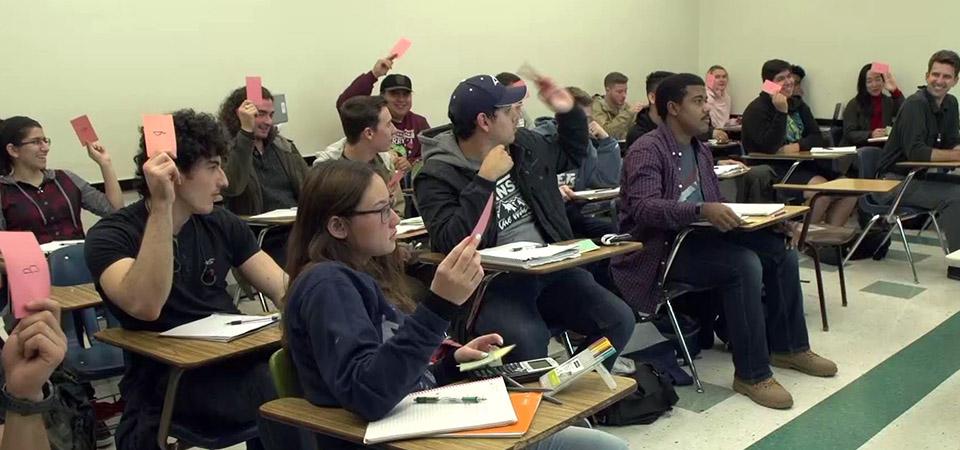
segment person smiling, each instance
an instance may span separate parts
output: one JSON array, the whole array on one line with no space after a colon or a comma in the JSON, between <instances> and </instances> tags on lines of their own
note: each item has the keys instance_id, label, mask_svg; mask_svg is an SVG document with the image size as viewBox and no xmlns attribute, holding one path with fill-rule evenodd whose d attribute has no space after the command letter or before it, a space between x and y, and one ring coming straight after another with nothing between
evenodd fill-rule
<instances>
[{"instance_id":1,"label":"person smiling","mask_svg":"<svg viewBox=\"0 0 960 450\"><path fill-rule=\"evenodd\" d=\"M110 155L100 141L86 145L88 156L99 166L104 182L104 194L71 171L58 169L52 170L47 168L47 161L51 148L51 139L46 136L40 123L28 117L17 116L6 119L0 127L0 187L0 230L32 231L40 244L58 240L84 239L84 230L81 221L81 207L99 216L104 216L123 206L122 194Z\"/></svg>"},{"instance_id":2,"label":"person smiling","mask_svg":"<svg viewBox=\"0 0 960 450\"><path fill-rule=\"evenodd\" d=\"M887 137L887 128L893 124L895 117L904 101L904 97L898 86L892 73L879 73L871 70L873 64L865 64L860 71L857 83L857 95L848 102L843 112L843 133L840 145L866 145L869 138Z\"/></svg>"}]
</instances>

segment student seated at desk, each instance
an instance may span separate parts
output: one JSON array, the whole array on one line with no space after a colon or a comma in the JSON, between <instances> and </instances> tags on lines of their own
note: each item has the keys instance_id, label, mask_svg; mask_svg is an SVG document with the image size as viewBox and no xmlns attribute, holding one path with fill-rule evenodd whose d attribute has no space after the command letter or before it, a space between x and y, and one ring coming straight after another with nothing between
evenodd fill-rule
<instances>
[{"instance_id":1,"label":"student seated at desk","mask_svg":"<svg viewBox=\"0 0 960 450\"><path fill-rule=\"evenodd\" d=\"M613 275L628 302L642 313L652 313L659 302L662 286L658 286L658 273L670 249L670 243L678 231L700 221L708 221L714 228L692 233L684 241L671 268L669 280L689 284L699 288L712 288L722 302L735 366L733 389L763 406L780 409L792 407L792 397L773 377L770 365L795 369L814 376L833 376L837 369L834 363L810 351L804 315L796 251L788 250L783 235L766 229L749 232L732 231L740 224L739 216L723 204L711 154L695 137L707 128L709 119L703 79L691 74L678 74L663 81L657 89L656 108L667 121L656 130L641 137L631 148L624 162L624 177L621 187L620 230L645 243L644 251L616 257L612 261Z\"/></svg>"},{"instance_id":2,"label":"student seated at desk","mask_svg":"<svg viewBox=\"0 0 960 450\"><path fill-rule=\"evenodd\" d=\"M613 137L618 140L624 139L634 118L643 106L640 102L632 104L627 103L628 77L620 72L611 72L605 76L604 81L605 94L601 96L596 96L593 104L591 117Z\"/></svg>"},{"instance_id":3,"label":"student seated at desk","mask_svg":"<svg viewBox=\"0 0 960 450\"><path fill-rule=\"evenodd\" d=\"M90 230L85 247L86 261L105 304L126 330L164 331L215 313L240 313L227 290L227 273L234 266L259 291L276 301L283 297L285 274L269 255L259 249L251 231L241 219L215 204L229 183L220 164L229 148L215 117L187 109L173 112L177 144L177 159L163 152L148 159L141 128L140 151L135 158L141 200L100 221ZM260 438L274 442L273 448L296 448L296 432L282 438L294 440L280 446L280 440L258 414L258 406L277 397L268 368L268 354L256 354L185 372L179 384L174 420L201 428L207 422L222 426L248 427L256 421L260 423ZM118 450L155 448L167 370L163 364L132 353L119 388L126 405L115 435ZM248 448L261 448L259 440L248 442Z\"/></svg>"},{"instance_id":4,"label":"student seated at desk","mask_svg":"<svg viewBox=\"0 0 960 450\"><path fill-rule=\"evenodd\" d=\"M388 183L397 171L409 172L412 166L407 159L390 151L392 138L396 130L388 107L388 103L382 96L354 96L340 105L339 116L345 137L329 146L323 151L317 153L314 165L330 160L344 159L367 163ZM394 209L402 218L405 211L405 200L400 182L389 187L395 199Z\"/></svg>"},{"instance_id":5,"label":"student seated at desk","mask_svg":"<svg viewBox=\"0 0 960 450\"><path fill-rule=\"evenodd\" d=\"M122 193L112 163L111 157L104 146L98 142L86 145L88 156L99 166L104 182L105 193L99 191L70 170L46 168L52 140L46 137L40 123L28 117L18 116L6 119L0 127L0 211L0 230L33 232L40 244L60 240L84 239L84 229L81 220L81 209L85 209L99 216L106 216L123 206Z\"/></svg>"},{"instance_id":6,"label":"student seated at desk","mask_svg":"<svg viewBox=\"0 0 960 450\"><path fill-rule=\"evenodd\" d=\"M898 86L892 73L878 73L871 70L872 64L865 64L860 71L857 82L857 95L847 103L843 111L842 119L843 125L843 135L840 142L841 146L855 145L859 146L868 145L868 138L887 137L887 127L892 125L895 117L904 101L904 97ZM885 89L890 95L884 94Z\"/></svg>"},{"instance_id":7,"label":"student seated at desk","mask_svg":"<svg viewBox=\"0 0 960 450\"><path fill-rule=\"evenodd\" d=\"M477 287L484 275L477 249L480 236L466 236L452 249L438 267L430 288L431 294L423 303L413 304L402 283L401 268L397 261L395 235L399 217L390 209L392 200L384 182L368 165L350 161L336 160L322 163L308 176L291 238L291 257L287 269L293 281L284 303L284 335L307 400L318 406L342 407L369 421L381 419L409 393L453 382L462 377L455 364L482 358L492 345L503 345L503 339L495 333L478 337L432 365L431 358L440 347L451 320ZM531 447L538 449L582 448L622 449L628 446L621 440L598 430L571 427ZM318 445L324 449L357 448L356 444L318 435Z\"/></svg>"},{"instance_id":8,"label":"student seated at desk","mask_svg":"<svg viewBox=\"0 0 960 450\"><path fill-rule=\"evenodd\" d=\"M230 157L223 162L223 169L230 184L223 189L224 204L233 214L246 215L255 215L274 210L290 208L296 206L307 165L292 141L280 135L278 128L273 125L274 104L271 92L262 87L263 102L259 105L247 100L245 86L233 90L220 107L219 118L224 131L228 135ZM288 229L283 228L270 231L264 239L263 248L278 264L283 265Z\"/></svg>"},{"instance_id":9,"label":"student seated at desk","mask_svg":"<svg viewBox=\"0 0 960 450\"><path fill-rule=\"evenodd\" d=\"M548 243L572 239L573 235L557 185L556 174L575 168L585 156L589 140L587 118L581 108L576 108L570 94L546 78L541 96L556 114L557 136L550 138L517 126L519 103L526 95L526 87L506 87L487 75L478 75L462 81L453 92L448 109L453 126L421 134L425 163L414 182L418 205L428 229L433 250L447 253L477 224L490 198L494 198L490 221L480 246L489 247L521 241ZM486 291L475 325L477 333L498 332L518 347L507 356L513 360L524 360L546 356L551 327L562 327L588 336L587 343L606 335L619 352L632 334L634 315L620 299L597 283L589 272L582 268L572 268L541 276L506 273L492 281Z\"/></svg>"},{"instance_id":10,"label":"student seated at desk","mask_svg":"<svg viewBox=\"0 0 960 450\"><path fill-rule=\"evenodd\" d=\"M960 56L949 50L940 50L929 58L925 86L905 100L886 145L880 173L885 174L892 172L901 178L906 172L902 169L894 167L895 163L903 161L928 162L960 161L960 139L958 135L958 100L948 92L956 85L960 71ZM922 178L911 181L902 199L902 205L937 209L950 252L960 249L960 176L943 173L927 173ZM960 269L952 268L950 273L960 274Z\"/></svg>"},{"instance_id":11,"label":"student seated at desk","mask_svg":"<svg viewBox=\"0 0 960 450\"><path fill-rule=\"evenodd\" d=\"M19 321L13 329L6 342L0 342L2 350L2 370L0 374L0 384L3 388L0 401L0 450L47 450L51 449L42 414L55 405L54 389L49 380L51 375L64 359L67 349L67 340L59 323L60 307L56 302L48 299L26 305L30 314Z\"/></svg>"},{"instance_id":12,"label":"student seated at desk","mask_svg":"<svg viewBox=\"0 0 960 450\"><path fill-rule=\"evenodd\" d=\"M732 99L728 90L729 84L729 76L727 71L722 65L713 65L707 70L707 75L713 77L714 81L712 86L707 85L707 103L710 113L711 126L715 128L720 128L738 123L736 120L731 119L732 103Z\"/></svg>"},{"instance_id":13,"label":"student seated at desk","mask_svg":"<svg viewBox=\"0 0 960 450\"><path fill-rule=\"evenodd\" d=\"M799 95L795 95L794 89L798 86L790 64L784 60L774 59L765 62L762 67L762 80L773 82L781 86L780 92L773 95L763 92L746 107L742 120L742 146L747 153L787 154L796 153L824 145L822 134L810 109ZM844 226L856 207L857 197L835 197L825 196L820 198L816 205L812 205L811 223L816 224L825 222L834 226ZM786 182L798 184L818 184L837 178L841 175L832 168L833 161L814 161L801 163ZM778 161L771 164L781 179L786 173L791 161ZM808 192L803 194L807 199L815 194Z\"/></svg>"}]
</instances>

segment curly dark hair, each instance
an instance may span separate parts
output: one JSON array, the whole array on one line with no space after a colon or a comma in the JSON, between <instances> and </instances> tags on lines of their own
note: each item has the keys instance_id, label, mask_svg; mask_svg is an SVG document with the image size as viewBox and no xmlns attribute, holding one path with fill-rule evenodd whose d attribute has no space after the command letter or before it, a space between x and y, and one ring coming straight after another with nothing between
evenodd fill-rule
<instances>
[{"instance_id":1,"label":"curly dark hair","mask_svg":"<svg viewBox=\"0 0 960 450\"><path fill-rule=\"evenodd\" d=\"M197 162L219 156L225 159L228 149L227 142L219 124L212 114L197 112L192 109L182 109L172 113L176 138L177 149L176 166L182 175L188 174ZM145 139L142 126L140 127L139 152L133 159L136 166L137 189L142 198L150 198L150 193L143 172L143 165L147 160Z\"/></svg>"},{"instance_id":2,"label":"curly dark hair","mask_svg":"<svg viewBox=\"0 0 960 450\"><path fill-rule=\"evenodd\" d=\"M246 88L241 86L230 93L222 103L218 114L218 118L223 128L223 132L227 134L228 139L232 139L240 129L240 122L236 112L239 107L246 99ZM266 88L262 86L262 95L263 99L272 101L274 98L271 92ZM265 142L271 142L278 132L277 128L273 126Z\"/></svg>"}]
</instances>

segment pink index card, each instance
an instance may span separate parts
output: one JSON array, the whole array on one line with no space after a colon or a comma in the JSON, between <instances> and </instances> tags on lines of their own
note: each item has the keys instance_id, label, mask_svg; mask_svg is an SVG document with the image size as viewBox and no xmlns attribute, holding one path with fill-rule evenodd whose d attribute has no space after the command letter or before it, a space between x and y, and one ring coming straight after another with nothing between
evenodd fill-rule
<instances>
[{"instance_id":1,"label":"pink index card","mask_svg":"<svg viewBox=\"0 0 960 450\"><path fill-rule=\"evenodd\" d=\"M91 144L99 140L91 123L87 115L82 115L70 121L82 145L86 146L86 145Z\"/></svg>"},{"instance_id":2,"label":"pink index card","mask_svg":"<svg viewBox=\"0 0 960 450\"><path fill-rule=\"evenodd\" d=\"M33 301L49 298L50 294L50 277L48 263L41 250L35 235L31 232L19 231L20 232L5 231L0 233L0 252L3 256L9 285L12 308L15 318L19 319L28 316L26 305Z\"/></svg>"},{"instance_id":3,"label":"pink index card","mask_svg":"<svg viewBox=\"0 0 960 450\"><path fill-rule=\"evenodd\" d=\"M400 58L405 54L412 44L410 40L402 36L395 44L388 54L388 56L395 56L394 60Z\"/></svg>"},{"instance_id":4,"label":"pink index card","mask_svg":"<svg viewBox=\"0 0 960 450\"><path fill-rule=\"evenodd\" d=\"M890 72L890 67L888 64L880 62L874 62L871 67L871 71L881 74L886 74Z\"/></svg>"},{"instance_id":5,"label":"pink index card","mask_svg":"<svg viewBox=\"0 0 960 450\"><path fill-rule=\"evenodd\" d=\"M176 140L176 135L172 115L143 115L143 127L147 154L148 158L163 152L169 153L171 157L176 158L177 145Z\"/></svg>"},{"instance_id":6,"label":"pink index card","mask_svg":"<svg viewBox=\"0 0 960 450\"><path fill-rule=\"evenodd\" d=\"M396 170L395 173L390 180L387 185L388 189L392 189L393 187L397 185L404 176L406 172L401 170Z\"/></svg>"},{"instance_id":7,"label":"pink index card","mask_svg":"<svg viewBox=\"0 0 960 450\"><path fill-rule=\"evenodd\" d=\"M495 193L491 193L489 198L479 219L475 227L472 232L471 236L481 235L482 236L486 229L488 224L491 217L494 200Z\"/></svg>"},{"instance_id":8,"label":"pink index card","mask_svg":"<svg viewBox=\"0 0 960 450\"><path fill-rule=\"evenodd\" d=\"M774 95L780 92L782 88L782 86L770 80L766 80L763 84L762 91L767 93L771 95Z\"/></svg>"},{"instance_id":9,"label":"pink index card","mask_svg":"<svg viewBox=\"0 0 960 450\"><path fill-rule=\"evenodd\" d=\"M716 78L714 74L710 73L706 75L706 81L705 79L706 87L712 89L713 89L716 81Z\"/></svg>"},{"instance_id":10,"label":"pink index card","mask_svg":"<svg viewBox=\"0 0 960 450\"><path fill-rule=\"evenodd\" d=\"M262 81L260 76L248 76L246 79L246 93L247 99L259 107L263 101L262 92Z\"/></svg>"}]
</instances>

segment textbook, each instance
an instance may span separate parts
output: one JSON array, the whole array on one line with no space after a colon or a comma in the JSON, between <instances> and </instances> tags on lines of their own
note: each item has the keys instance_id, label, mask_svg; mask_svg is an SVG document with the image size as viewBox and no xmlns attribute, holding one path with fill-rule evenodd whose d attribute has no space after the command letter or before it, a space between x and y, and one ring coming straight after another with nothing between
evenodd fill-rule
<instances>
[{"instance_id":1,"label":"textbook","mask_svg":"<svg viewBox=\"0 0 960 450\"><path fill-rule=\"evenodd\" d=\"M367 425L363 443L368 445L397 440L428 436L467 430L474 430L516 424L518 419L502 377L498 377L466 383L449 385L438 388L411 393L404 398L382 419L371 422ZM478 402L456 402L416 403L414 399L418 397L436 397L453 398L476 397L482 399Z\"/></svg>"},{"instance_id":2,"label":"textbook","mask_svg":"<svg viewBox=\"0 0 960 450\"><path fill-rule=\"evenodd\" d=\"M222 342L228 342L257 331L268 326L278 323L280 315L274 314L261 316L253 315L225 314L213 314L208 317L184 324L161 333L160 337L183 338Z\"/></svg>"},{"instance_id":3,"label":"textbook","mask_svg":"<svg viewBox=\"0 0 960 450\"><path fill-rule=\"evenodd\" d=\"M723 165L714 165L714 173L718 178L727 175L739 172L748 170L748 168L742 166L737 164L727 164Z\"/></svg>"},{"instance_id":4,"label":"textbook","mask_svg":"<svg viewBox=\"0 0 960 450\"><path fill-rule=\"evenodd\" d=\"M541 244L522 241L485 249L479 251L483 262L505 266L524 268L529 268L573 258L579 257L581 253L578 244L565 245L551 244Z\"/></svg>"},{"instance_id":5,"label":"textbook","mask_svg":"<svg viewBox=\"0 0 960 450\"><path fill-rule=\"evenodd\" d=\"M425 225L423 221L422 217L414 217L406 219L400 221L396 228L397 234L403 234L414 231L417 231L425 228Z\"/></svg>"},{"instance_id":6,"label":"textbook","mask_svg":"<svg viewBox=\"0 0 960 450\"><path fill-rule=\"evenodd\" d=\"M257 215L248 217L251 220L296 220L297 208L293 208L285 209L278 209Z\"/></svg>"},{"instance_id":7,"label":"textbook","mask_svg":"<svg viewBox=\"0 0 960 450\"><path fill-rule=\"evenodd\" d=\"M846 147L829 147L825 148L821 147L814 147L809 151L813 154L846 154L855 155L857 154L857 150L855 146L848 146Z\"/></svg>"},{"instance_id":8,"label":"textbook","mask_svg":"<svg viewBox=\"0 0 960 450\"><path fill-rule=\"evenodd\" d=\"M466 437L479 438L515 438L523 436L529 429L532 424L533 420L538 409L543 395L541 392L509 392L510 399L518 420L514 424L496 427L442 434L432 437L468 438Z\"/></svg>"},{"instance_id":9,"label":"textbook","mask_svg":"<svg viewBox=\"0 0 960 450\"><path fill-rule=\"evenodd\" d=\"M779 203L722 203L729 207L740 217L761 216L768 216L777 214L785 210L785 204Z\"/></svg>"}]
</instances>

